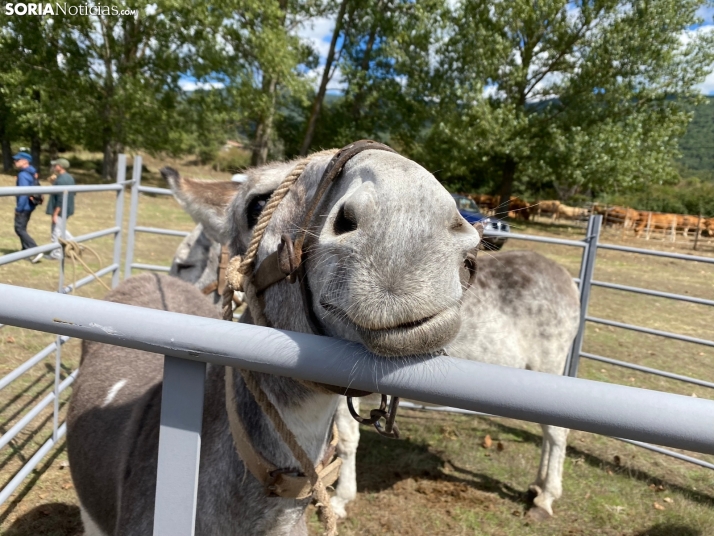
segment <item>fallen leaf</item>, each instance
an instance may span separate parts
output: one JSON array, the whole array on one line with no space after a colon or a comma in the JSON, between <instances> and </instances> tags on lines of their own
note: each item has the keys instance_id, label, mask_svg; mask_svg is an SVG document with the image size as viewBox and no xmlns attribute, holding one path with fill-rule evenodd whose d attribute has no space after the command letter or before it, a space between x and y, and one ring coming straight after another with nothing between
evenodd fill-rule
<instances>
[{"instance_id":1,"label":"fallen leaf","mask_svg":"<svg viewBox=\"0 0 714 536\"><path fill-rule=\"evenodd\" d=\"M512 513L512 515L516 517L520 517L521 516L521 512L518 510L513 510Z\"/></svg>"},{"instance_id":2,"label":"fallen leaf","mask_svg":"<svg viewBox=\"0 0 714 536\"><path fill-rule=\"evenodd\" d=\"M69 467L69 462L67 461L62 461L59 466L60 469L63 469Z\"/></svg>"},{"instance_id":3,"label":"fallen leaf","mask_svg":"<svg viewBox=\"0 0 714 536\"><path fill-rule=\"evenodd\" d=\"M655 484L651 484L647 487L649 487L649 489L654 490L652 491L656 490L656 486Z\"/></svg>"},{"instance_id":4,"label":"fallen leaf","mask_svg":"<svg viewBox=\"0 0 714 536\"><path fill-rule=\"evenodd\" d=\"M669 497L664 497L663 500L664 502L672 504L674 500Z\"/></svg>"},{"instance_id":5,"label":"fallen leaf","mask_svg":"<svg viewBox=\"0 0 714 536\"><path fill-rule=\"evenodd\" d=\"M73 487L72 483L66 483L62 485L62 489L67 490Z\"/></svg>"},{"instance_id":6,"label":"fallen leaf","mask_svg":"<svg viewBox=\"0 0 714 536\"><path fill-rule=\"evenodd\" d=\"M6 342L9 343L15 343L15 338L13 336L9 336L6 338Z\"/></svg>"},{"instance_id":7,"label":"fallen leaf","mask_svg":"<svg viewBox=\"0 0 714 536\"><path fill-rule=\"evenodd\" d=\"M585 499L589 499L591 495L592 494L588 491L585 496Z\"/></svg>"},{"instance_id":8,"label":"fallen leaf","mask_svg":"<svg viewBox=\"0 0 714 536\"><path fill-rule=\"evenodd\" d=\"M694 393L692 393L691 397L696 398L698 398L696 394Z\"/></svg>"},{"instance_id":9,"label":"fallen leaf","mask_svg":"<svg viewBox=\"0 0 714 536\"><path fill-rule=\"evenodd\" d=\"M486 435L482 443L482 447L487 449L491 448L493 442L491 437L490 435Z\"/></svg>"},{"instance_id":10,"label":"fallen leaf","mask_svg":"<svg viewBox=\"0 0 714 536\"><path fill-rule=\"evenodd\" d=\"M665 491L665 487L662 485L658 485L656 489L657 492L661 492Z\"/></svg>"},{"instance_id":11,"label":"fallen leaf","mask_svg":"<svg viewBox=\"0 0 714 536\"><path fill-rule=\"evenodd\" d=\"M665 510L665 507L662 505L656 502L654 503L653 504L654 508L661 511Z\"/></svg>"},{"instance_id":12,"label":"fallen leaf","mask_svg":"<svg viewBox=\"0 0 714 536\"><path fill-rule=\"evenodd\" d=\"M501 452L505 449L505 448L504 444L500 441L498 441L497 444L497 450Z\"/></svg>"},{"instance_id":13,"label":"fallen leaf","mask_svg":"<svg viewBox=\"0 0 714 536\"><path fill-rule=\"evenodd\" d=\"M616 466L620 466L621 464L621 460L620 456L616 455L615 455L613 459L614 463Z\"/></svg>"},{"instance_id":14,"label":"fallen leaf","mask_svg":"<svg viewBox=\"0 0 714 536\"><path fill-rule=\"evenodd\" d=\"M613 472L612 471L608 469L607 472L607 474L611 476L612 474L613 476Z\"/></svg>"},{"instance_id":15,"label":"fallen leaf","mask_svg":"<svg viewBox=\"0 0 714 536\"><path fill-rule=\"evenodd\" d=\"M602 373L604 373L607 371L604 369L600 369L601 374Z\"/></svg>"}]
</instances>

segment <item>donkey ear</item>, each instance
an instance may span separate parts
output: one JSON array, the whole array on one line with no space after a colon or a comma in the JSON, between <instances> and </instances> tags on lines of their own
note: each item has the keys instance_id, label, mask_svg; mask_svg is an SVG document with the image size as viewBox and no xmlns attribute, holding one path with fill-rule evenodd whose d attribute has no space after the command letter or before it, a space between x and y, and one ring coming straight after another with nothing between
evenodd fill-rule
<instances>
[{"instance_id":1,"label":"donkey ear","mask_svg":"<svg viewBox=\"0 0 714 536\"><path fill-rule=\"evenodd\" d=\"M230 181L218 181L191 179L181 177L176 169L165 167L160 170L161 175L168 181L175 197L179 203L197 223L201 223L206 233L212 240L224 243L224 222L226 209L240 188L241 184Z\"/></svg>"}]
</instances>

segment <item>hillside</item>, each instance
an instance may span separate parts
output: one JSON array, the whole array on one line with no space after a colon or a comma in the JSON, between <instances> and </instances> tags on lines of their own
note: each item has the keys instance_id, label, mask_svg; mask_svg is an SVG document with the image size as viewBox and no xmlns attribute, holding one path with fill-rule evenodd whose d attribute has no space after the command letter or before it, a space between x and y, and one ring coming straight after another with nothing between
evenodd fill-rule
<instances>
[{"instance_id":1,"label":"hillside","mask_svg":"<svg viewBox=\"0 0 714 536\"><path fill-rule=\"evenodd\" d=\"M709 178L714 180L714 95L706 98L706 102L696 107L694 117L685 134L680 141L680 148L682 152L681 164L685 168L683 175L698 175L702 178Z\"/></svg>"}]
</instances>

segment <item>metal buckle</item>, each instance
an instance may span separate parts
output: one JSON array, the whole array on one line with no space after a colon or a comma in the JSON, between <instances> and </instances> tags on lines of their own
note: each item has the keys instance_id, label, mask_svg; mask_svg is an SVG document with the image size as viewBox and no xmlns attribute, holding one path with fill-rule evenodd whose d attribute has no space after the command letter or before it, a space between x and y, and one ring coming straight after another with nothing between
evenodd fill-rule
<instances>
[{"instance_id":1,"label":"metal buckle","mask_svg":"<svg viewBox=\"0 0 714 536\"><path fill-rule=\"evenodd\" d=\"M283 475L289 475L297 477L305 476L297 469L279 468L269 472L269 478L266 483L266 488L268 496L279 496L276 492L278 489L278 483Z\"/></svg>"},{"instance_id":2,"label":"metal buckle","mask_svg":"<svg viewBox=\"0 0 714 536\"><path fill-rule=\"evenodd\" d=\"M361 417L355 410L352 401L352 397L347 397L347 405L351 415L356 420L361 424L369 425L373 425L379 434L386 437L397 439L400 437L399 430L395 421L399 403L399 397L392 396L388 403L387 395L382 394L379 408L370 410L370 418ZM382 427L381 419L385 419L385 423ZM390 407L387 411L387 405Z\"/></svg>"}]
</instances>

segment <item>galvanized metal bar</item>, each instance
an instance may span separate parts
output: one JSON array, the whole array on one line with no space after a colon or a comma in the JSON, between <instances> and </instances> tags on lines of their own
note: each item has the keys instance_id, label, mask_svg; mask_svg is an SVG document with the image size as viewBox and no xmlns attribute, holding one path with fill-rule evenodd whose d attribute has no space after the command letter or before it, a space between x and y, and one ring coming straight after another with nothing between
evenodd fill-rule
<instances>
[{"instance_id":1,"label":"galvanized metal bar","mask_svg":"<svg viewBox=\"0 0 714 536\"><path fill-rule=\"evenodd\" d=\"M714 388L714 383L706 381L653 368L626 362L586 352L582 352L581 357L608 364L660 376L709 388Z\"/></svg>"},{"instance_id":2,"label":"galvanized metal bar","mask_svg":"<svg viewBox=\"0 0 714 536\"><path fill-rule=\"evenodd\" d=\"M714 464L705 461L660 447L647 443L621 438L613 438L654 452L662 454L709 469L714 469Z\"/></svg>"},{"instance_id":3,"label":"galvanized metal bar","mask_svg":"<svg viewBox=\"0 0 714 536\"><path fill-rule=\"evenodd\" d=\"M181 231L151 227L137 226L135 228L135 232L141 232L153 234L165 235L181 237L187 237L190 233L185 231Z\"/></svg>"},{"instance_id":4,"label":"galvanized metal bar","mask_svg":"<svg viewBox=\"0 0 714 536\"><path fill-rule=\"evenodd\" d=\"M582 282L585 277L585 272L589 256L590 247L590 243L588 239L592 234L593 230L593 219L591 214L586 223L586 229L585 236L583 240L584 247L582 251L578 278L573 278L576 283L580 296L581 304L582 306L582 297L583 291ZM575 349L575 340L566 359L563 373L567 375L571 369L571 363L578 358L578 353ZM581 316L578 332L579 334L584 328L584 323Z\"/></svg>"},{"instance_id":5,"label":"galvanized metal bar","mask_svg":"<svg viewBox=\"0 0 714 536\"><path fill-rule=\"evenodd\" d=\"M602 224L602 215L592 215L589 219L586 238L587 248L585 252L580 275L581 284L579 285L580 297L580 325L572 346L571 351L566 362L565 374L572 377L577 377L579 365L579 361L582 350L584 335L585 334L584 325L588 309L591 287L591 283L593 276L597 253L597 247Z\"/></svg>"},{"instance_id":6,"label":"galvanized metal bar","mask_svg":"<svg viewBox=\"0 0 714 536\"><path fill-rule=\"evenodd\" d=\"M707 346L714 347L714 341L687 336L655 329L643 327L625 323L608 320L596 317L587 316L586 320L591 322L629 330L668 338Z\"/></svg>"},{"instance_id":7,"label":"galvanized metal bar","mask_svg":"<svg viewBox=\"0 0 714 536\"><path fill-rule=\"evenodd\" d=\"M0 322L22 327L200 361L392 395L436 405L445 405L523 420L559 426L694 451L714 454L714 428L711 424L714 401L612 384L516 369L442 356L414 359L390 359L372 355L361 346L347 341L180 314L0 284Z\"/></svg>"},{"instance_id":8,"label":"galvanized metal bar","mask_svg":"<svg viewBox=\"0 0 714 536\"><path fill-rule=\"evenodd\" d=\"M590 285L611 289L635 293L687 302L704 305L714 306L714 300L711 300L678 294L671 293L618 284L593 280Z\"/></svg>"},{"instance_id":9,"label":"galvanized metal bar","mask_svg":"<svg viewBox=\"0 0 714 536\"><path fill-rule=\"evenodd\" d=\"M45 194L60 194L65 191L76 193L89 193L120 190L123 186L116 184L109 184L101 185L98 184L94 185L78 185L56 186L34 186L12 187L0 187L0 197L22 195Z\"/></svg>"},{"instance_id":10,"label":"galvanized metal bar","mask_svg":"<svg viewBox=\"0 0 714 536\"><path fill-rule=\"evenodd\" d=\"M139 188L139 192L160 195L172 196L173 194L172 190L167 188L161 188L141 186Z\"/></svg>"},{"instance_id":11,"label":"galvanized metal bar","mask_svg":"<svg viewBox=\"0 0 714 536\"><path fill-rule=\"evenodd\" d=\"M206 363L169 356L165 356L162 391L160 433L153 535L158 536L194 536L200 454Z\"/></svg>"},{"instance_id":12,"label":"galvanized metal bar","mask_svg":"<svg viewBox=\"0 0 714 536\"><path fill-rule=\"evenodd\" d=\"M598 247L602 249L627 252L632 253L662 257L690 261L701 262L710 264L714 264L714 258L683 254L672 253L660 251L609 244L599 244Z\"/></svg>"},{"instance_id":13,"label":"galvanized metal bar","mask_svg":"<svg viewBox=\"0 0 714 536\"><path fill-rule=\"evenodd\" d=\"M63 437L66 432L66 423L59 428L57 435L58 439L56 441L52 438L48 439L43 445L0 492L0 506L5 503L14 492L31 472L41 461L48 452L53 448L57 441Z\"/></svg>"},{"instance_id":14,"label":"galvanized metal bar","mask_svg":"<svg viewBox=\"0 0 714 536\"><path fill-rule=\"evenodd\" d=\"M586 244L582 241L576 240L560 239L556 238L507 232L491 230L484 230L484 237L499 237L538 242L584 248Z\"/></svg>"},{"instance_id":15,"label":"galvanized metal bar","mask_svg":"<svg viewBox=\"0 0 714 536\"><path fill-rule=\"evenodd\" d=\"M141 175L142 159L140 155L135 155L133 165L133 174L132 176L133 184L131 192L129 220L127 234L127 247L125 260L124 279L128 279L132 274L131 270L134 256L135 233L134 231L136 226L138 214L138 210L139 192L141 184Z\"/></svg>"},{"instance_id":16,"label":"galvanized metal bar","mask_svg":"<svg viewBox=\"0 0 714 536\"><path fill-rule=\"evenodd\" d=\"M0 266L14 262L23 259L32 257L40 253L47 253L53 250L61 248L61 246L57 243L52 243L32 248L1 256L0 257ZM118 227L113 227L111 228L97 231L83 235L74 238L74 241L79 243L113 234L117 231Z\"/></svg>"},{"instance_id":17,"label":"galvanized metal bar","mask_svg":"<svg viewBox=\"0 0 714 536\"><path fill-rule=\"evenodd\" d=\"M122 243L123 213L124 207L124 198L126 190L126 155L122 153L118 155L117 174L116 182L122 188L117 191L115 203L115 227L120 228L114 235L113 265L114 267L112 279L112 288L116 287L120 282L120 270Z\"/></svg>"},{"instance_id":18,"label":"galvanized metal bar","mask_svg":"<svg viewBox=\"0 0 714 536\"><path fill-rule=\"evenodd\" d=\"M4 434L0 438L0 449L7 445L21 431L43 410L51 403L59 398L54 391L49 393L14 425ZM60 384L58 392L63 392L67 387L73 383L76 378L78 371L76 370Z\"/></svg>"},{"instance_id":19,"label":"galvanized metal bar","mask_svg":"<svg viewBox=\"0 0 714 536\"><path fill-rule=\"evenodd\" d=\"M164 272L168 273L170 270L170 266L154 265L139 263L132 263L130 267L137 269Z\"/></svg>"},{"instance_id":20,"label":"galvanized metal bar","mask_svg":"<svg viewBox=\"0 0 714 536\"><path fill-rule=\"evenodd\" d=\"M65 293L69 293L90 283L97 280L93 275L89 275L82 278L75 283L65 286L62 292ZM101 277L107 274L112 272L116 273L119 267L120 266L116 264L112 264L95 272L97 277Z\"/></svg>"},{"instance_id":21,"label":"galvanized metal bar","mask_svg":"<svg viewBox=\"0 0 714 536\"><path fill-rule=\"evenodd\" d=\"M57 441L57 435L59 424L59 389L61 369L61 351L62 349L61 336L57 335L55 343L55 357L54 380L54 386L53 391L54 395L53 416L53 430L52 437L54 441ZM62 195L61 219L62 217L61 234L62 240L67 240L67 215L68 197L69 193L66 189ZM64 289L64 272L66 256L63 249L61 258L59 264L59 278L58 292L62 293Z\"/></svg>"},{"instance_id":22,"label":"galvanized metal bar","mask_svg":"<svg viewBox=\"0 0 714 536\"><path fill-rule=\"evenodd\" d=\"M56 396L54 392L50 392L38 403L30 410L24 414L22 418L16 423L4 434L0 438L0 449L4 448L12 440L40 413L52 403L56 400ZM54 439L54 431L52 436Z\"/></svg>"},{"instance_id":23,"label":"galvanized metal bar","mask_svg":"<svg viewBox=\"0 0 714 536\"><path fill-rule=\"evenodd\" d=\"M615 439L624 442L646 449L691 463L710 469L714 469L714 464L689 456L647 443L620 438L614 438ZM443 406L430 406L403 401L399 403L401 408L429 411L486 417L493 417L493 415L476 412Z\"/></svg>"},{"instance_id":24,"label":"galvanized metal bar","mask_svg":"<svg viewBox=\"0 0 714 536\"><path fill-rule=\"evenodd\" d=\"M0 380L0 391L6 387L12 382L44 359L54 351L57 343L57 340L49 345L9 373ZM60 343L63 344L67 342L71 337L60 337Z\"/></svg>"}]
</instances>

